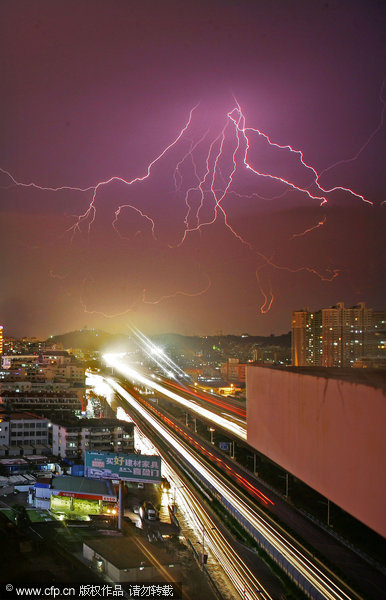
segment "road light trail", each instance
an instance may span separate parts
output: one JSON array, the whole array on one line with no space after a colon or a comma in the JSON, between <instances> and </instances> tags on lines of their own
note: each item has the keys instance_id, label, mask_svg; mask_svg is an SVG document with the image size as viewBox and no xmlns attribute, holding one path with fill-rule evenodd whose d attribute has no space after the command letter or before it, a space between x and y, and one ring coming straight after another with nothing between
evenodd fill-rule
<instances>
[{"instance_id":1,"label":"road light trail","mask_svg":"<svg viewBox=\"0 0 386 600\"><path fill-rule=\"evenodd\" d=\"M215 473L209 469L208 465L202 460L197 458L192 451L181 443L178 437L169 431L160 423L118 383L112 379L107 378L108 383L144 417L147 421L170 445L173 450L181 455L196 472L200 474L212 488L216 490L237 513L242 516L256 533L256 538L263 537L290 567L292 572L297 574L297 579L301 579L303 583L299 584L312 598L332 600L351 600L349 596L342 590L326 575L301 552L273 527L267 520L262 517L252 508L227 484ZM246 596L247 599L254 596Z\"/></svg>"},{"instance_id":2,"label":"road light trail","mask_svg":"<svg viewBox=\"0 0 386 600\"><path fill-rule=\"evenodd\" d=\"M188 409L198 414L208 420L220 426L235 435L241 439L246 440L247 438L246 426L235 423L230 420L225 418L210 411L176 393L169 390L165 387L154 381L153 379L146 377L133 368L129 366L117 357L117 355L105 354L103 357L107 365L116 369L127 378L142 384L151 389L154 389Z\"/></svg>"},{"instance_id":3,"label":"road light trail","mask_svg":"<svg viewBox=\"0 0 386 600\"><path fill-rule=\"evenodd\" d=\"M250 570L240 558L221 532L217 528L214 522L207 513L200 505L193 493L187 488L183 489L179 492L185 496L185 504L196 523L196 527L199 532L204 528L204 536L206 544L209 548L242 597L246 599L257 598L271 599L270 595L258 581ZM204 546L202 552L206 551Z\"/></svg>"},{"instance_id":4,"label":"road light trail","mask_svg":"<svg viewBox=\"0 0 386 600\"><path fill-rule=\"evenodd\" d=\"M196 398L202 400L207 403L223 408L240 416L244 418L241 422L239 419L234 418L235 420L240 422L245 423L246 417L246 411L244 408L232 405L219 396L215 394L203 393L198 391L197 389L182 385L175 381L165 381L164 383L173 388L178 390L189 394ZM230 415L227 416L231 417Z\"/></svg>"},{"instance_id":5,"label":"road light trail","mask_svg":"<svg viewBox=\"0 0 386 600\"><path fill-rule=\"evenodd\" d=\"M269 593L237 554L234 549L199 502L192 491L177 474L163 456L163 470L166 474L168 479L173 481L176 489L183 502L184 507L192 521L193 529L197 532L197 537L200 537L204 527L206 544L237 591L244 600L274 600ZM115 390L154 427L157 422L142 405L114 380L93 374L89 381L102 393L108 393L111 401L111 393ZM163 425L160 425L159 433L164 437L167 432Z\"/></svg>"}]
</instances>

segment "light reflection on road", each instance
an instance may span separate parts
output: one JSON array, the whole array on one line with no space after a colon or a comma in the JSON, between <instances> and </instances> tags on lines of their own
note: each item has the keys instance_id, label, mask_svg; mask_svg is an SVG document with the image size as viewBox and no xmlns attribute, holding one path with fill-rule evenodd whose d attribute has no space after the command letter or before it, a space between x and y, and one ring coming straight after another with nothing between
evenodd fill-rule
<instances>
[{"instance_id":1,"label":"light reflection on road","mask_svg":"<svg viewBox=\"0 0 386 600\"><path fill-rule=\"evenodd\" d=\"M163 457L162 468L163 475L168 479L171 485L168 495L168 504L178 506L178 517L183 516L185 530L196 546L196 551L200 556L204 545L204 551L208 556L208 564L209 570L213 576L219 574L218 580L219 585L228 596L230 584L234 591L229 597L234 598L237 592L244 600L272 600L271 596L266 591L230 545L221 532L217 530L215 524L190 489ZM150 440L136 427L138 447L144 454L159 454L158 450ZM133 398L118 384L111 378L103 380L109 385L110 389L114 389L127 400L130 399L136 407L145 411L137 401ZM120 407L117 412L117 418L132 421L133 419ZM228 585L224 580L224 573L228 578ZM192 535L188 534L190 529ZM210 567L215 565L215 569Z\"/></svg>"}]
</instances>

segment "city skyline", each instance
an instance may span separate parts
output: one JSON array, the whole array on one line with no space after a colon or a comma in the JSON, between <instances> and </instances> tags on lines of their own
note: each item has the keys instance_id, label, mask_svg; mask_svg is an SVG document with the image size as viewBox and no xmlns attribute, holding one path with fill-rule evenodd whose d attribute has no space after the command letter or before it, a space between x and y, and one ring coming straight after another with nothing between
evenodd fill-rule
<instances>
[{"instance_id":1,"label":"city skyline","mask_svg":"<svg viewBox=\"0 0 386 600\"><path fill-rule=\"evenodd\" d=\"M132 324L149 333L177 332L185 335L247 332L256 336L290 331L292 311L307 306L312 310L342 302L351 307L362 301L376 309L384 308L382 239L384 228L384 42L382 35L383 10L377 2L297 2L290 6L210 1L202 10L172 2L127 9L127 3L117 1L113 7L86 1L77 4L36 2L2 6L2 45L4 54L3 143L0 152L3 270L1 312L6 335L43 337L87 326L113 332L127 331Z\"/></svg>"}]
</instances>

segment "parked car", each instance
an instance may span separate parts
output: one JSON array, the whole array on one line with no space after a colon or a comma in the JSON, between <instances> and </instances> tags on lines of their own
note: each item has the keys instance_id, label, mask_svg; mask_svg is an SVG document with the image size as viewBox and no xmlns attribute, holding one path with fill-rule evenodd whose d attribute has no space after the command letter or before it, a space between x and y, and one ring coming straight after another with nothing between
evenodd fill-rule
<instances>
[{"instance_id":1,"label":"parked car","mask_svg":"<svg viewBox=\"0 0 386 600\"><path fill-rule=\"evenodd\" d=\"M156 520L157 516L157 512L156 509L152 503L148 501L144 501L141 506L139 513L141 518L144 519L152 520Z\"/></svg>"}]
</instances>

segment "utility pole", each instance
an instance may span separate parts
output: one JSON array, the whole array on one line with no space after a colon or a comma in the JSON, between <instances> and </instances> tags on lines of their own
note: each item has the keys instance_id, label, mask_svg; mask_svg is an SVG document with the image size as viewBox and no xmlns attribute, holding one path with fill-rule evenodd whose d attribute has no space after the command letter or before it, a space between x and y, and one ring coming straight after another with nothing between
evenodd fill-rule
<instances>
[{"instance_id":1,"label":"utility pole","mask_svg":"<svg viewBox=\"0 0 386 600\"><path fill-rule=\"evenodd\" d=\"M205 549L204 545L205 539L204 540L205 531L205 527L203 524L202 541L202 555L201 559L202 569L204 566L204 561Z\"/></svg>"},{"instance_id":2,"label":"utility pole","mask_svg":"<svg viewBox=\"0 0 386 600\"><path fill-rule=\"evenodd\" d=\"M257 456L255 451L253 456L254 462L254 475L258 474L257 473Z\"/></svg>"},{"instance_id":3,"label":"utility pole","mask_svg":"<svg viewBox=\"0 0 386 600\"><path fill-rule=\"evenodd\" d=\"M214 436L215 428L211 427L209 428L210 434L210 441L213 446L214 443Z\"/></svg>"},{"instance_id":4,"label":"utility pole","mask_svg":"<svg viewBox=\"0 0 386 600\"><path fill-rule=\"evenodd\" d=\"M124 485L122 480L119 480L119 486L118 507L118 530L121 531L122 529L122 519L124 511L123 502L124 495L123 492L123 485Z\"/></svg>"},{"instance_id":5,"label":"utility pole","mask_svg":"<svg viewBox=\"0 0 386 600\"><path fill-rule=\"evenodd\" d=\"M234 459L235 457L235 442L233 441L231 441L230 450L230 458Z\"/></svg>"}]
</instances>

